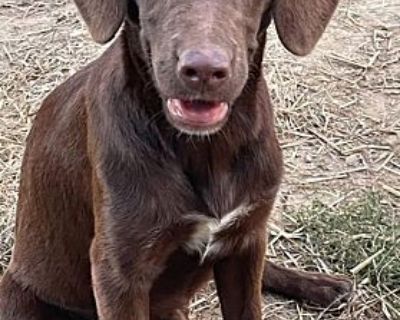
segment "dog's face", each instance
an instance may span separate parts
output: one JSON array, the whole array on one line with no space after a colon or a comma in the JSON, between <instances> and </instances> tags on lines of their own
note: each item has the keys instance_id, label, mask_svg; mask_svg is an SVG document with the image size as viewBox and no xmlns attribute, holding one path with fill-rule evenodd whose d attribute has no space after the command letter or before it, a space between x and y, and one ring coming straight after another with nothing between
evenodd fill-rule
<instances>
[{"instance_id":1,"label":"dog's face","mask_svg":"<svg viewBox=\"0 0 400 320\"><path fill-rule=\"evenodd\" d=\"M233 103L241 93L246 83L253 54L258 46L257 36L262 18L270 4L270 0L232 0L171 0L167 1L153 0L138 0L140 16L142 42L148 50L156 86L165 103L164 109L169 122L181 131L191 134L213 133L222 127L227 120Z\"/></svg>"},{"instance_id":2,"label":"dog's face","mask_svg":"<svg viewBox=\"0 0 400 320\"><path fill-rule=\"evenodd\" d=\"M178 130L191 134L208 134L218 131L228 119L234 102L241 94L247 82L254 55L260 45L259 40L270 16L274 18L278 33L284 45L295 54L304 55L311 51L323 32L339 0L135 0L75 0L95 40L102 43L112 38L124 19L128 17L140 25L142 46L148 61L156 87L164 102L164 111L169 122Z\"/></svg>"}]
</instances>

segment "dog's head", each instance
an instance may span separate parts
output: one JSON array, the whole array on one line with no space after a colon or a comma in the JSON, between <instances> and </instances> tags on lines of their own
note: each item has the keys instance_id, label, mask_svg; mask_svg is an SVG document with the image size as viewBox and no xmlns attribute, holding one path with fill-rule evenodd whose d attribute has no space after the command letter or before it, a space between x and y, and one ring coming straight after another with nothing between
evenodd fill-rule
<instances>
[{"instance_id":1,"label":"dog's head","mask_svg":"<svg viewBox=\"0 0 400 320\"><path fill-rule=\"evenodd\" d=\"M271 18L273 18L280 38L285 47L293 53L299 55L305 55L311 51L322 34L337 5L338 0L75 0L78 7L94 39L100 43L105 43L113 37L125 19L130 23L136 23L140 25L142 47L160 95L165 102L164 109L167 118L174 127L188 133L207 134L218 131L228 119L234 101L239 97L247 82L255 52L259 52L264 42L262 38Z\"/></svg>"}]
</instances>

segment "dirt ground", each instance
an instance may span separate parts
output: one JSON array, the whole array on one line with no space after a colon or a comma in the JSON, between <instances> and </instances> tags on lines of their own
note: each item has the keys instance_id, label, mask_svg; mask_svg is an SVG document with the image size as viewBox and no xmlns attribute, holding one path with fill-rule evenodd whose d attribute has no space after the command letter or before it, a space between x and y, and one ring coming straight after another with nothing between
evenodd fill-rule
<instances>
[{"instance_id":1,"label":"dirt ground","mask_svg":"<svg viewBox=\"0 0 400 320\"><path fill-rule=\"evenodd\" d=\"M391 239L394 248L385 267L395 266L389 278L399 282L400 267L393 262L399 258L400 241L396 237L400 221L400 0L342 0L334 19L314 53L305 58L294 57L285 51L271 28L265 62L265 72L276 109L276 124L285 157L286 173L276 211L276 217L271 227L272 232L268 255L286 265L327 272L340 271L355 279L354 294L349 303L334 309L322 310L269 295L265 297L264 319L370 319L400 319L400 285L391 289L390 285L397 282L369 285L371 279L360 277L349 268L337 269L325 256L329 242L318 242L310 263L304 263L311 253L295 239L307 239L306 231L293 212L309 212L316 200L327 208L324 214L333 215L361 202L371 193L379 195L379 206L392 214L391 226L396 230ZM81 21L71 0L1 0L0 5L0 275L8 263L13 239L12 233L17 196L20 163L26 137L35 111L44 97L61 82L101 53L105 49L94 44ZM211 284L192 301L193 317L199 319L219 319L218 299ZM379 272L374 256L369 260L360 255L360 264L366 261ZM327 222L322 230L331 227ZM293 230L287 225L295 225Z\"/></svg>"}]
</instances>

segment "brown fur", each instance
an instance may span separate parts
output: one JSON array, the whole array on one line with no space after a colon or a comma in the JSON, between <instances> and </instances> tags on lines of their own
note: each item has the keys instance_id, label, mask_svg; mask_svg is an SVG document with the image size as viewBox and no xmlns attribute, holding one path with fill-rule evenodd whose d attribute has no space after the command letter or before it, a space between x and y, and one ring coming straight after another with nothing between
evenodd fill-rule
<instances>
[{"instance_id":1,"label":"brown fur","mask_svg":"<svg viewBox=\"0 0 400 320\"><path fill-rule=\"evenodd\" d=\"M265 43L265 32L272 15L275 19L280 36L288 49L298 54L308 53L318 40L337 4L335 0L314 1L202 0L138 1L139 7L133 1L75 0L96 42L105 42L112 38L125 18L125 27L121 34L102 56L54 90L45 100L37 115L28 139L23 163L17 216L16 241L11 263L0 284L0 320L118 319L141 320L187 320L189 301L195 292L214 274L225 320L261 319L261 293L264 289L326 305L351 288L350 283L340 278L289 270L264 261L266 225L281 180L282 170L281 152L274 131L273 112L261 67ZM168 97L229 101L229 117L220 131L207 137L189 136L180 132L164 107ZM231 76L217 87L194 90L181 84L175 71L180 52L189 48L212 48L216 45L232 57ZM207 247L200 247L198 252L189 250L191 240L208 228L210 222L219 224L210 236Z\"/></svg>"}]
</instances>

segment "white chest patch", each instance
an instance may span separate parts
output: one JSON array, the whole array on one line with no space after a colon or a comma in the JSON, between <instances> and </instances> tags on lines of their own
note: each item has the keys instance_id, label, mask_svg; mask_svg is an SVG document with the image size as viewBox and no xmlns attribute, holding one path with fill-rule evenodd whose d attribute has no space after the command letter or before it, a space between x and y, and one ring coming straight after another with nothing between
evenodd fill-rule
<instances>
[{"instance_id":1,"label":"white chest patch","mask_svg":"<svg viewBox=\"0 0 400 320\"><path fill-rule=\"evenodd\" d=\"M198 252L201 256L202 261L212 256L215 257L225 254L227 250L231 247L223 238L216 236L220 233L234 227L237 223L243 219L245 219L253 208L253 206L243 205L223 216L221 220L211 218L207 219L202 218L198 223L196 230L193 233L189 241L184 244L184 248L189 252ZM247 239L243 239L242 244L248 243ZM244 235L239 235L237 236L241 237Z\"/></svg>"}]
</instances>

